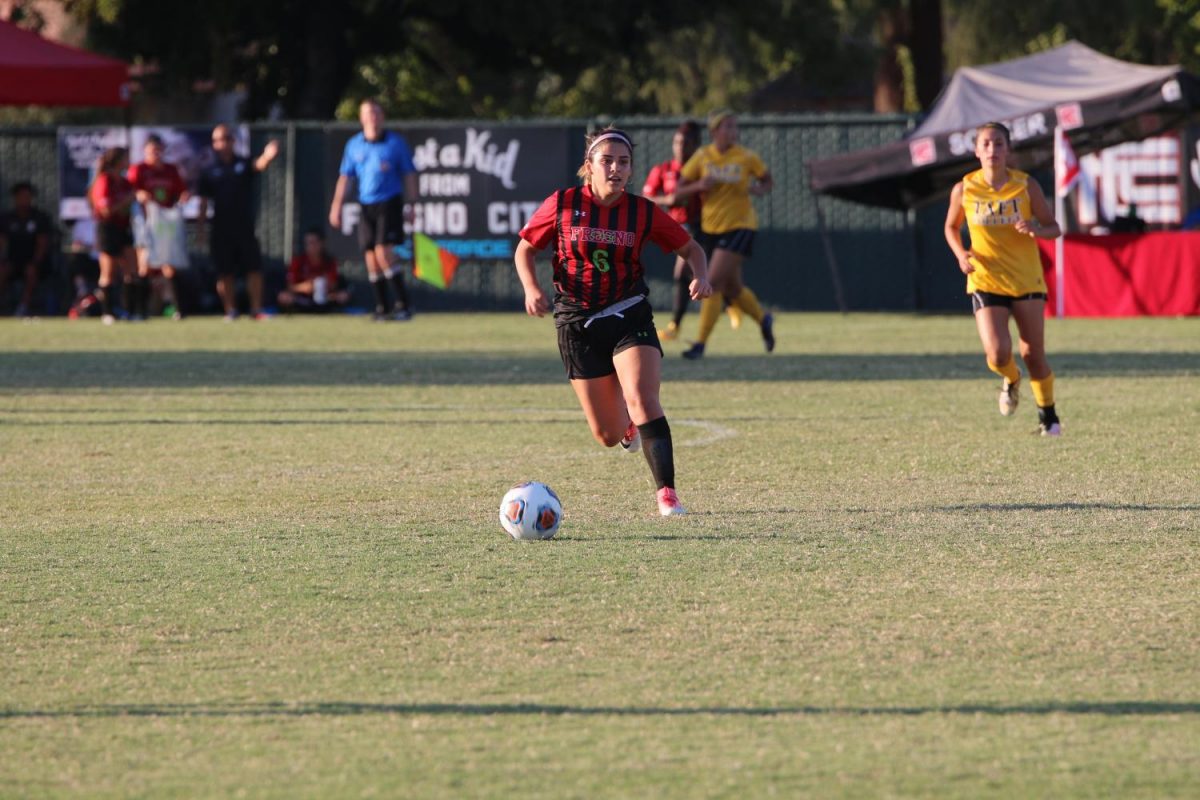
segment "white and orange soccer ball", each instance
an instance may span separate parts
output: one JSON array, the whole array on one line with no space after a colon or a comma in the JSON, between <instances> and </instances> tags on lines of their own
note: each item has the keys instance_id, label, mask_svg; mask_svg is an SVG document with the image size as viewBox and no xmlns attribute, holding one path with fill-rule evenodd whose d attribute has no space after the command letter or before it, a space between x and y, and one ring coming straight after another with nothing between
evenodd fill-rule
<instances>
[{"instance_id":1,"label":"white and orange soccer ball","mask_svg":"<svg viewBox=\"0 0 1200 800\"><path fill-rule=\"evenodd\" d=\"M499 509L499 521L504 530L516 540L543 540L552 538L558 530L562 517L562 507L559 498L549 486L539 482L524 482L513 487L504 496Z\"/></svg>"}]
</instances>

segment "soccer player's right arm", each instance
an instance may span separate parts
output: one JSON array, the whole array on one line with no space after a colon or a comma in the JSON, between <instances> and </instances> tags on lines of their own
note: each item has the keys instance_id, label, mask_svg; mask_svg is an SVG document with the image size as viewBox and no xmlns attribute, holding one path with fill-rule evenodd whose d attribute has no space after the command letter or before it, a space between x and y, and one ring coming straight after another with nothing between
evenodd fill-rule
<instances>
[{"instance_id":1,"label":"soccer player's right arm","mask_svg":"<svg viewBox=\"0 0 1200 800\"><path fill-rule=\"evenodd\" d=\"M337 180L329 214L329 221L333 229L341 231L341 214L348 178L345 174L340 174Z\"/></svg>"},{"instance_id":2,"label":"soccer player's right arm","mask_svg":"<svg viewBox=\"0 0 1200 800\"><path fill-rule=\"evenodd\" d=\"M974 271L974 265L970 262L971 251L963 245L961 231L965 218L963 207L963 183L959 182L954 187L951 193L949 207L944 227L944 235L948 245L956 257L960 270L965 274L969 274Z\"/></svg>"},{"instance_id":3,"label":"soccer player's right arm","mask_svg":"<svg viewBox=\"0 0 1200 800\"><path fill-rule=\"evenodd\" d=\"M549 303L537 280L536 273L535 256L536 252L532 244L522 238L518 243L514 257L517 273L525 294L525 310L528 315L542 317L549 309Z\"/></svg>"}]
</instances>

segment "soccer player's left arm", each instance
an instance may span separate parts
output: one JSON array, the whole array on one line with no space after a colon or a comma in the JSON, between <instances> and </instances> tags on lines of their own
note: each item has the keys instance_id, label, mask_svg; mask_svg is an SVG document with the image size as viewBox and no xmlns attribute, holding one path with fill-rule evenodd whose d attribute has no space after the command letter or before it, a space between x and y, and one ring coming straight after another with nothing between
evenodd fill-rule
<instances>
[{"instance_id":1,"label":"soccer player's left arm","mask_svg":"<svg viewBox=\"0 0 1200 800\"><path fill-rule=\"evenodd\" d=\"M1014 224L1016 231L1032 236L1049 239L1053 239L1062 235L1061 227L1054 217L1053 212L1039 184L1034 181L1030 180L1028 184L1028 191L1033 219L1027 220L1023 219Z\"/></svg>"},{"instance_id":2,"label":"soccer player's left arm","mask_svg":"<svg viewBox=\"0 0 1200 800\"><path fill-rule=\"evenodd\" d=\"M693 279L689 285L689 293L692 300L699 300L708 297L712 294L713 289L707 278L707 259L703 247L693 239L689 237L687 243L675 251L676 255L686 260L693 272Z\"/></svg>"}]
</instances>

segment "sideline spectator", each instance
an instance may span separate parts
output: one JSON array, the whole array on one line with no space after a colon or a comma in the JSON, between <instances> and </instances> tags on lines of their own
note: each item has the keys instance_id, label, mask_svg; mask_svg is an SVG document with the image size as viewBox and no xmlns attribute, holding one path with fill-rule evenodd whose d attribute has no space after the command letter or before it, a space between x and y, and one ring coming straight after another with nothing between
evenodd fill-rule
<instances>
[{"instance_id":1,"label":"sideline spectator","mask_svg":"<svg viewBox=\"0 0 1200 800\"><path fill-rule=\"evenodd\" d=\"M358 242L365 258L369 278L376 300L374 319L405 321L412 317L402 270L395 268L395 247L405 242L404 222L412 220L412 210L404 207L405 195L414 200L419 190L411 151L405 139L398 134L384 130L384 114L378 103L369 99L360 103L359 116L363 130L346 144L328 220L334 229L340 230L342 209L349 178L356 179L361 212L357 228ZM386 279L391 279L396 299L394 314L390 313Z\"/></svg>"},{"instance_id":2,"label":"sideline spectator","mask_svg":"<svg viewBox=\"0 0 1200 800\"><path fill-rule=\"evenodd\" d=\"M253 200L254 178L268 167L279 153L278 141L270 140L256 160L234 153L234 136L229 125L216 125L212 133L212 147L217 160L200 175L197 191L201 199L200 203L197 236L202 241L205 237L208 205L211 200L213 208L210 254L217 276L217 290L222 302L226 321L233 321L237 315L236 297L237 277L245 278L252 316L257 320L268 319L262 308L263 292L262 255L255 231L255 212Z\"/></svg>"},{"instance_id":3,"label":"sideline spectator","mask_svg":"<svg viewBox=\"0 0 1200 800\"><path fill-rule=\"evenodd\" d=\"M177 167L162 160L164 144L160 136L152 133L146 140L143 149L144 161L129 168L128 179L141 206L141 215L135 219L134 229L137 252L137 275L131 309L131 319L147 319L152 273L160 272L169 284L171 298L175 306L174 319L182 319L177 270L188 268L184 222L179 210L190 195Z\"/></svg>"},{"instance_id":4,"label":"sideline spectator","mask_svg":"<svg viewBox=\"0 0 1200 800\"><path fill-rule=\"evenodd\" d=\"M34 206L34 188L28 181L20 181L11 186L12 209L0 215L0 237L5 242L0 257L0 301L6 300L9 286L14 274L24 282L21 297L13 316L23 317L29 316L35 291L41 281L50 277L50 245L53 223L47 214Z\"/></svg>"},{"instance_id":5,"label":"sideline spectator","mask_svg":"<svg viewBox=\"0 0 1200 800\"><path fill-rule=\"evenodd\" d=\"M135 271L130 212L135 196L133 188L124 175L128 166L128 153L126 149L118 147L106 150L99 160L96 178L88 189L88 196L97 224L97 243L99 251L100 274L98 288L102 306L102 322L110 326L115 320L112 305L112 284L117 275L124 275L127 287Z\"/></svg>"},{"instance_id":6,"label":"sideline spectator","mask_svg":"<svg viewBox=\"0 0 1200 800\"><path fill-rule=\"evenodd\" d=\"M304 235L304 252L294 256L289 266L287 276L287 289L278 294L278 303L283 310L323 312L346 306L349 298L349 293L339 275L337 261L326 251L324 234L320 228L314 227L307 230Z\"/></svg>"}]
</instances>

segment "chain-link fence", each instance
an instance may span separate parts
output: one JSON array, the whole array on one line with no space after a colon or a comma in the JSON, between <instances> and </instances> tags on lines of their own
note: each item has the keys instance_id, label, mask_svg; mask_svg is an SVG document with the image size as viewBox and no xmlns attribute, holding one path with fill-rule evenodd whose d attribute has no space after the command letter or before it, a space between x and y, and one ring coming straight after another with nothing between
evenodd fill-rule
<instances>
[{"instance_id":1,"label":"chain-link fence","mask_svg":"<svg viewBox=\"0 0 1200 800\"><path fill-rule=\"evenodd\" d=\"M773 193L755 200L761 223L753 257L746 263L746 279L768 305L782 309L823 310L838 308L837 289L820 230L816 197L809 189L805 161L886 143L902 136L913 124L908 116L859 115L740 116L741 143L759 153L776 179ZM822 197L820 202L840 276L845 305L852 310L960 309L961 280L939 243L944 206L907 214ZM344 138L355 126L342 123L283 123L250 125L251 151L257 155L271 138L282 145L277 162L257 183L257 230L266 261L269 285L280 286L286 263L306 226L326 222L331 181L327 138ZM0 130L0 182L32 181L39 206L54 215L59 203L57 129L50 127ZM521 293L510 261L466 260L462 263L450 292L414 285L418 307L432 309L519 309ZM652 164L671 158L671 139L679 118L637 118L620 121L637 143L632 187L639 189ZM645 256L654 301L659 308L669 305L671 259L649 247ZM364 264L348 258L342 268L364 303L367 297ZM582 135L590 123L583 120L556 120L539 124L563 127L579 145L572 157L582 160ZM562 186L573 184L575 176L556 162L546 167L562 171ZM208 261L203 248L194 247L195 260L203 275ZM479 121L452 124L502 130L506 125ZM0 207L10 204L5 190ZM393 126L402 133L408 122ZM206 290L206 303L216 301Z\"/></svg>"}]
</instances>

